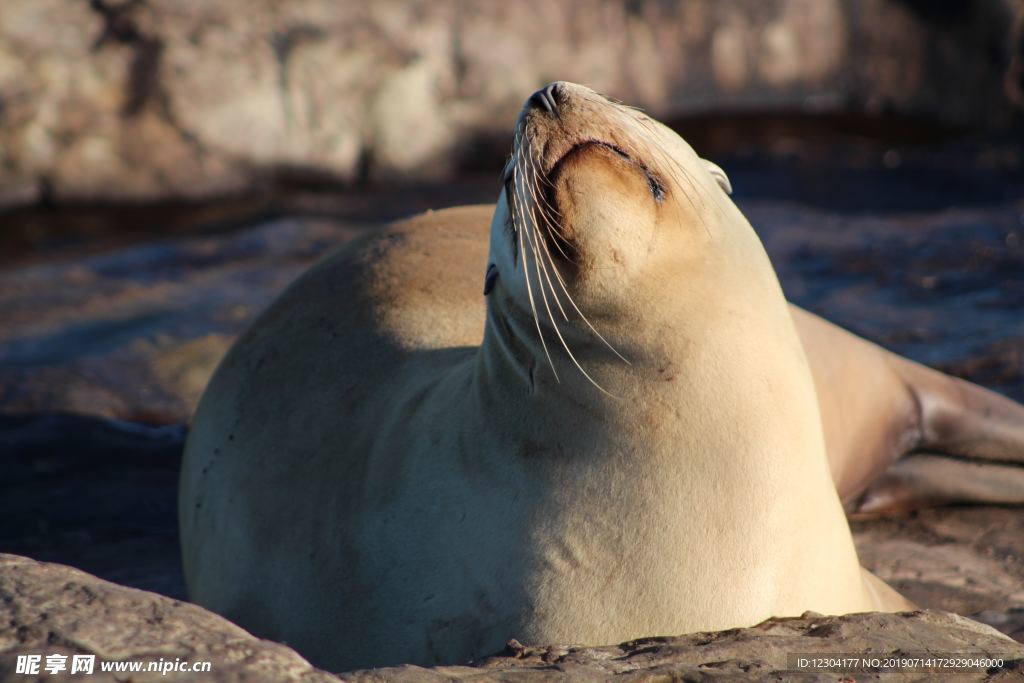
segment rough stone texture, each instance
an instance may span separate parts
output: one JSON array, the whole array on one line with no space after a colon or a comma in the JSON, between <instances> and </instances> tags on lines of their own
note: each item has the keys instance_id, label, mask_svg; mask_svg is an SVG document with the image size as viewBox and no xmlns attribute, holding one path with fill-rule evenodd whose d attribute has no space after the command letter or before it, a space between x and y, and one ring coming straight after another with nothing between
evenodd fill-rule
<instances>
[{"instance_id":1,"label":"rough stone texture","mask_svg":"<svg viewBox=\"0 0 1024 683\"><path fill-rule=\"evenodd\" d=\"M32 678L14 672L18 654L69 655L92 654L104 661L136 660L141 661L212 661L211 673L195 679L218 681L300 681L313 683L337 680L331 675L315 669L288 647L256 638L222 618L196 606L150 593L113 584L74 569L11 555L0 556L0 681L66 680L68 673ZM150 672L131 675L131 681L187 680L188 676ZM126 675L100 674L97 662L94 675L81 677L91 681L126 680Z\"/></svg>"},{"instance_id":2,"label":"rough stone texture","mask_svg":"<svg viewBox=\"0 0 1024 683\"><path fill-rule=\"evenodd\" d=\"M918 0L699 0L667 4L658 0L483 3L460 0L399 2L231 0L6 0L0 19L0 207L39 201L193 199L284 184L394 177L436 177L478 154L480 141L506 142L517 108L531 90L552 79L576 80L648 109L661 118L697 111L759 107L922 114L951 124L999 124L1024 107L1024 1L986 0L935 3Z\"/></svg>"},{"instance_id":3,"label":"rough stone texture","mask_svg":"<svg viewBox=\"0 0 1024 683\"><path fill-rule=\"evenodd\" d=\"M925 510L906 516L854 521L852 527L861 563L883 578L919 606L959 613L988 624L1024 643L1024 511L1019 509L986 507L963 507Z\"/></svg>"},{"instance_id":4,"label":"rough stone texture","mask_svg":"<svg viewBox=\"0 0 1024 683\"><path fill-rule=\"evenodd\" d=\"M950 613L922 612L897 615L869 614L830 617L808 614L800 618L770 620L752 628L674 637L652 637L615 646L593 647L558 645L526 648L512 643L506 652L473 665L431 669L409 666L334 675L315 669L288 647L255 638L231 623L197 606L103 581L78 570L11 555L0 555L0 681L32 680L14 672L18 654L60 655L95 654L98 661L211 661L211 673L195 677L210 681L303 681L309 683L335 681L551 680L571 677L604 678L623 674L628 678L669 677L675 680L708 680L731 675L750 680L778 680L779 676L792 676L787 659L791 653L924 654L967 654L1004 658L1004 668L987 673L996 678L1019 676L1024 664L1024 645L1011 641L990 628ZM189 680L187 674L149 672L131 676L132 681ZM100 672L86 678L97 681L124 680ZM987 672L977 671L956 680L984 680ZM33 680L65 680L67 675L45 676ZM819 680L835 680L835 674L818 673Z\"/></svg>"},{"instance_id":5,"label":"rough stone texture","mask_svg":"<svg viewBox=\"0 0 1024 683\"><path fill-rule=\"evenodd\" d=\"M1024 646L1005 639L986 627L952 614L937 612L918 612L897 615L870 613L827 618L809 612L799 618L773 619L751 628L673 637L652 637L606 647L566 646L523 647L512 642L504 654L482 661L474 667L443 667L429 669L407 666L342 674L343 680L364 681L406 680L410 681L475 680L486 681L563 680L567 677L588 680L622 677L631 680L667 680L704 681L724 679L760 681L792 680L799 677L788 660L791 654L836 653L926 653L979 652L1004 653L1003 669L958 674L957 680L1014 680L1024 668ZM840 671L809 673L804 680L835 681ZM870 680L884 676L879 671L857 673L857 680ZM937 673L919 672L908 679L935 680Z\"/></svg>"}]
</instances>

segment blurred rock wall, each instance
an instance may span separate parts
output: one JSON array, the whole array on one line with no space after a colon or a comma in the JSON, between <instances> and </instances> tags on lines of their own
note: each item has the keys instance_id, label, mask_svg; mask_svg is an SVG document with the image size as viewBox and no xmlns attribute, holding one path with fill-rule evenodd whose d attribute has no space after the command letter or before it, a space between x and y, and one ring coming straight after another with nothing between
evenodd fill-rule
<instances>
[{"instance_id":1,"label":"blurred rock wall","mask_svg":"<svg viewBox=\"0 0 1024 683\"><path fill-rule=\"evenodd\" d=\"M0 208L46 201L100 201L196 199L286 184L442 176L454 172L483 140L503 140L523 99L542 83L557 79L579 81L663 117L705 111L764 108L919 114L953 125L998 127L1024 109L1024 0L592 0L489 2L482 0L361 1L303 0L4 0L0 10Z\"/></svg>"}]
</instances>

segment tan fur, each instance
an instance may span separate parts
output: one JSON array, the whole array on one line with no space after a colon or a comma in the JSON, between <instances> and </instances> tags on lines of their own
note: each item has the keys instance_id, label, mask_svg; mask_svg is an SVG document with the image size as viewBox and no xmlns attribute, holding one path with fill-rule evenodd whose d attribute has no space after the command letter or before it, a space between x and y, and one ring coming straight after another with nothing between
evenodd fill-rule
<instances>
[{"instance_id":1,"label":"tan fur","mask_svg":"<svg viewBox=\"0 0 1024 683\"><path fill-rule=\"evenodd\" d=\"M608 343L602 343L570 308L564 321L542 271L527 269L509 234L510 211L523 211L520 228L537 219L537 203L522 189L530 175L514 176L493 213L488 260L484 260L477 228L482 206L423 215L344 248L298 280L260 317L226 357L201 401L187 445L180 496L184 564L191 597L260 635L286 641L324 668L344 669L387 664L455 662L488 654L513 637L526 642L612 643L636 637L751 625L771 616L903 608L907 603L861 570L829 471L814 384L789 310L758 237L688 145L669 130L578 86L560 83L562 103L558 120L527 108L519 125L519 145L532 151L561 217L558 228L572 256L554 261L574 301ZM480 288L488 262L500 273L488 302L481 344ZM647 171L664 184L664 199L652 198ZM630 159L601 146L575 148L591 138L619 147ZM575 367L556 340L559 334L594 384ZM554 247L555 236L535 234Z\"/></svg>"}]
</instances>

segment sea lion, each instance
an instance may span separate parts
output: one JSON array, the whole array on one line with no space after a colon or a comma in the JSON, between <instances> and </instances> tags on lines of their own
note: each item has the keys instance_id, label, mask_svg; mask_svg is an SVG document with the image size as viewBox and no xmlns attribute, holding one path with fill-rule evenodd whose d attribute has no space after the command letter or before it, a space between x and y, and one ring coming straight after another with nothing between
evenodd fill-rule
<instances>
[{"instance_id":1,"label":"sea lion","mask_svg":"<svg viewBox=\"0 0 1024 683\"><path fill-rule=\"evenodd\" d=\"M530 96L517 123L515 150L490 226L489 259L477 262L480 239L465 228L482 209L465 208L420 216L345 247L300 278L260 317L223 360L201 401L190 434L182 471L180 513L185 572L191 598L263 636L289 642L320 666L342 669L409 662L425 664L460 662L497 650L511 636L527 642L609 643L647 635L744 626L778 615L904 609L906 601L859 566L829 467L812 372L775 274L752 228L728 198L721 178L676 134L640 113L574 84L556 83ZM478 301L481 275L487 296L483 322Z\"/></svg>"}]
</instances>

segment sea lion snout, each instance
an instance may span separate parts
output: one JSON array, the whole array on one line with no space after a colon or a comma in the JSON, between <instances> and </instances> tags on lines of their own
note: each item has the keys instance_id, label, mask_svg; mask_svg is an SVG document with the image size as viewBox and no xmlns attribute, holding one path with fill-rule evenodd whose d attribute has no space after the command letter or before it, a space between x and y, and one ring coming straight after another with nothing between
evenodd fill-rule
<instances>
[{"instance_id":1,"label":"sea lion snout","mask_svg":"<svg viewBox=\"0 0 1024 683\"><path fill-rule=\"evenodd\" d=\"M649 271L653 244L664 230L677 230L677 225L706 225L691 196L696 193L694 174L705 170L682 140L638 111L625 107L585 86L558 80L536 91L526 99L517 120L511 157L503 175L507 219L499 223L499 254L513 252L502 274L508 277L518 262L534 264L525 270L524 286L518 291L531 310L548 311L544 304L558 308L556 293L566 288L580 306L601 309L614 304ZM674 257L662 248L655 259L666 262Z\"/></svg>"}]
</instances>

